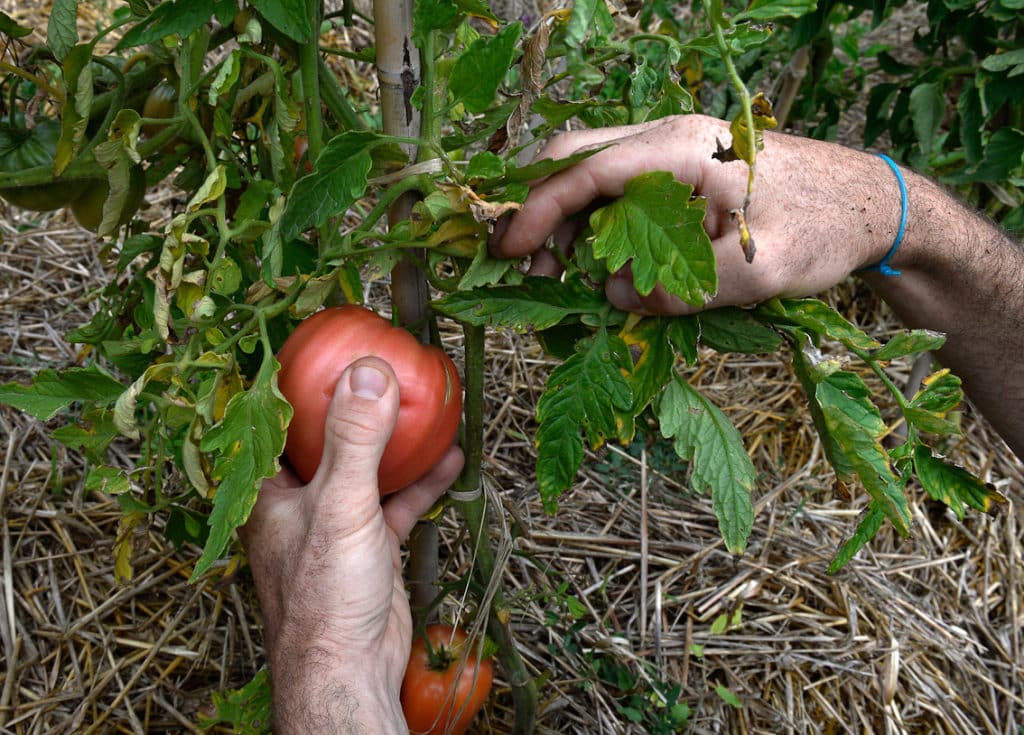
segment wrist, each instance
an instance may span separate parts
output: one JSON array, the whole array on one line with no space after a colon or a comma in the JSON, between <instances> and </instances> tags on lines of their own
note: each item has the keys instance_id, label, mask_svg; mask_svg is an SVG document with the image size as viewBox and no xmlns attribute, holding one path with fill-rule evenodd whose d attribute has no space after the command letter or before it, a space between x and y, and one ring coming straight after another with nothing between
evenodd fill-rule
<instances>
[{"instance_id":1,"label":"wrist","mask_svg":"<svg viewBox=\"0 0 1024 735\"><path fill-rule=\"evenodd\" d=\"M298 652L293 656L279 654L273 658L270 671L273 688L274 719L276 735L316 732L349 732L361 735L396 735L409 733L399 701L400 681L368 662L357 663L329 654L326 650L314 648Z\"/></svg>"}]
</instances>

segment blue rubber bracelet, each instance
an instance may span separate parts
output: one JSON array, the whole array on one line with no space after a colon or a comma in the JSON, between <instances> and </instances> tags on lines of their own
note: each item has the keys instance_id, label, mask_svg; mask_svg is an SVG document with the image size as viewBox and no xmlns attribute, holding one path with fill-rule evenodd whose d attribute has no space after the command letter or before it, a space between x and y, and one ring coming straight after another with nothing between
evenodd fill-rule
<instances>
[{"instance_id":1,"label":"blue rubber bracelet","mask_svg":"<svg viewBox=\"0 0 1024 735\"><path fill-rule=\"evenodd\" d=\"M886 162L895 175L899 186L901 197L901 213L899 227L894 242L889 250L878 264L863 269L869 271L877 271L887 276L899 276L901 272L891 267L889 263L901 245L905 232L908 210L908 199L905 181L897 164L888 156L884 154L876 154Z\"/></svg>"}]
</instances>

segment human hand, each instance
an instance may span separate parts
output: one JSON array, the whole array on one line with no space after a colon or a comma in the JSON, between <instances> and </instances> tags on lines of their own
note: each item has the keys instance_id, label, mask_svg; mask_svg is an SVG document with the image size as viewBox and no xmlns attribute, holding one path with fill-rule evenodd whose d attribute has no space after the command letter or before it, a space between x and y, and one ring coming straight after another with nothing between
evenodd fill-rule
<instances>
[{"instance_id":1,"label":"human hand","mask_svg":"<svg viewBox=\"0 0 1024 735\"><path fill-rule=\"evenodd\" d=\"M491 251L505 257L533 254L530 274L557 275L561 269L559 257L543 247L550 236L565 253L590 212L604 200L621 196L628 180L648 171L667 170L708 201L704 226L712 242L718 266L719 289L708 307L751 304L776 296L797 297L824 291L858 269L879 261L891 244L899 222L899 192L894 179L881 159L836 145L781 134L765 133L765 149L758 154L754 193L745 215L758 249L753 263L746 263L735 222L729 212L743 206L748 170L742 161L723 163L710 157L719 138L725 146L731 139L727 122L699 115L683 115L634 126L572 132L555 137L543 150L541 158L563 158L581 149L613 144L589 158L534 185L522 209L497 227ZM607 297L620 309L642 313L683 314L699 310L666 293L660 286L644 297L636 293L627 267L606 282Z\"/></svg>"},{"instance_id":2,"label":"human hand","mask_svg":"<svg viewBox=\"0 0 1024 735\"><path fill-rule=\"evenodd\" d=\"M304 486L287 468L264 483L247 524L239 530L253 573L265 623L265 639L274 687L275 733L308 732L363 732L407 732L398 697L411 646L411 615L403 583L399 548L417 521L452 483L462 467L462 451L453 446L427 476L382 501L377 488L378 463L397 419L399 397L396 377L386 361L367 357L354 362L340 377L327 421L324 457L312 481Z\"/></svg>"}]
</instances>

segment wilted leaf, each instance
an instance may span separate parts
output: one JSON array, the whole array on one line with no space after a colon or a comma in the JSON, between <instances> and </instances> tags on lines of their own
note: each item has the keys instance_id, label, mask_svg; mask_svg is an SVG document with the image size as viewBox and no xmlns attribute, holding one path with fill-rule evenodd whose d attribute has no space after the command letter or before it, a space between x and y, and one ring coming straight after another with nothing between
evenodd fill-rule
<instances>
[{"instance_id":1,"label":"wilted leaf","mask_svg":"<svg viewBox=\"0 0 1024 735\"><path fill-rule=\"evenodd\" d=\"M842 449L843 454L870 495L881 508L901 535L908 535L911 518L901 480L893 474L888 453L880 442L886 428L875 405L871 401L859 378L849 373L838 372L816 386L815 396L821 407L828 433Z\"/></svg>"},{"instance_id":2,"label":"wilted leaf","mask_svg":"<svg viewBox=\"0 0 1024 735\"><path fill-rule=\"evenodd\" d=\"M1000 493L963 468L951 464L933 455L928 447L922 444L917 444L914 454L914 465L917 476L922 486L932 498L945 504L962 520L964 516L966 506L985 512L991 508L993 502L1006 503L1006 498Z\"/></svg>"},{"instance_id":3,"label":"wilted leaf","mask_svg":"<svg viewBox=\"0 0 1024 735\"><path fill-rule=\"evenodd\" d=\"M872 500L852 537L846 541L828 567L828 574L834 574L841 570L856 554L866 544L877 534L885 520L886 516L880 505Z\"/></svg>"},{"instance_id":4,"label":"wilted leaf","mask_svg":"<svg viewBox=\"0 0 1024 735\"><path fill-rule=\"evenodd\" d=\"M881 344L858 328L822 301L815 299L772 299L759 306L761 313L770 317L773 321L781 318L783 322L799 325L814 333L829 337L853 349L868 350L879 348Z\"/></svg>"},{"instance_id":5,"label":"wilted leaf","mask_svg":"<svg viewBox=\"0 0 1024 735\"><path fill-rule=\"evenodd\" d=\"M210 535L192 575L193 581L206 572L223 552L236 528L245 523L256 500L260 482L278 471L278 458L284 449L285 431L292 415L292 408L279 391L275 372L278 366L275 359L269 355L264 358L254 383L247 391L236 394L229 400L223 420L206 432L201 444L201 450L218 454L210 478L218 483L213 500L213 510L210 517Z\"/></svg>"}]
</instances>

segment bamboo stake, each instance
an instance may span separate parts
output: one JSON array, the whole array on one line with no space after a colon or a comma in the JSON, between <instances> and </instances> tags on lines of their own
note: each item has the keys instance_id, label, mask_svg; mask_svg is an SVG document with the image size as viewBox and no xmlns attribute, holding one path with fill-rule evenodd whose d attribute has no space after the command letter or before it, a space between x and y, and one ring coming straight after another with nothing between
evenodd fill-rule
<instances>
[{"instance_id":1,"label":"bamboo stake","mask_svg":"<svg viewBox=\"0 0 1024 735\"><path fill-rule=\"evenodd\" d=\"M377 47L377 70L379 82L383 128L385 133L406 137L420 137L421 118L410 99L419 82L420 72L419 56L411 40L413 6L411 0L375 0L373 9ZM413 610L427 610L437 594L438 554L438 531L434 522L419 522L407 541L410 555L408 573ZM392 271L391 301L401 325L421 324L420 339L425 342L428 338L426 318L428 294L425 278L411 259L406 257ZM409 191L397 199L388 210L388 221L392 224L408 219L418 194ZM418 148L414 145L404 145L411 162L416 160Z\"/></svg>"}]
</instances>

